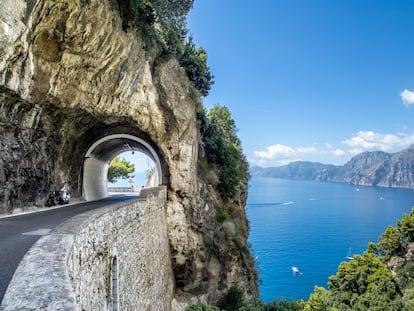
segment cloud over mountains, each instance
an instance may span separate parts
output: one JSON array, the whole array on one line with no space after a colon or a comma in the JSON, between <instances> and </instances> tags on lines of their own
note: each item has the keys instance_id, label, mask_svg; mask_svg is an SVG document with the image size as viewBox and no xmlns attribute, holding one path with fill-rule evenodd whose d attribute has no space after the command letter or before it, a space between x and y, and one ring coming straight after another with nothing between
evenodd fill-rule
<instances>
[{"instance_id":1,"label":"cloud over mountains","mask_svg":"<svg viewBox=\"0 0 414 311\"><path fill-rule=\"evenodd\" d=\"M414 133L383 134L372 131L358 131L356 134L340 143L341 147L335 147L329 143L319 146L315 144L309 147L304 146L294 147L281 144L277 144L269 146L264 150L254 152L255 157L249 161L254 165L265 166L278 166L285 165L291 162L303 160L309 161L313 161L330 164L336 164L345 162L355 155L367 151L376 151L395 152L414 144ZM327 158L332 159L337 159L336 163L327 163Z\"/></svg>"}]
</instances>

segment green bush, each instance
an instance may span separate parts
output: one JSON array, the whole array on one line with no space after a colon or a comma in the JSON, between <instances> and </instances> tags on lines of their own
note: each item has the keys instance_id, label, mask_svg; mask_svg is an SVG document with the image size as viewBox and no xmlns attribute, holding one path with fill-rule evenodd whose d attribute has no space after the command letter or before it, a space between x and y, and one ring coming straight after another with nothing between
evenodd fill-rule
<instances>
[{"instance_id":1,"label":"green bush","mask_svg":"<svg viewBox=\"0 0 414 311\"><path fill-rule=\"evenodd\" d=\"M204 147L205 154L207 161L211 167L215 168L219 181L217 188L220 195L224 200L229 199L233 199L237 193L242 178L247 177L248 171L248 165L242 153L239 140L236 135L236 130L235 123L231 116L230 112L227 107L217 105L208 112L208 117L204 111L197 113L199 121Z\"/></svg>"},{"instance_id":2,"label":"green bush","mask_svg":"<svg viewBox=\"0 0 414 311\"><path fill-rule=\"evenodd\" d=\"M207 55L206 51L202 48L195 45L191 36L185 43L184 48L181 55L179 55L178 60L181 66L184 68L189 79L197 90L204 96L207 96L211 87L214 82L213 77L207 64Z\"/></svg>"},{"instance_id":3,"label":"green bush","mask_svg":"<svg viewBox=\"0 0 414 311\"><path fill-rule=\"evenodd\" d=\"M117 6L121 16L123 24L123 29L134 28L140 29L145 35L149 36L153 29L153 25L156 19L156 12L155 12L151 1L147 0L116 0ZM116 4L111 0L113 7Z\"/></svg>"},{"instance_id":4,"label":"green bush","mask_svg":"<svg viewBox=\"0 0 414 311\"><path fill-rule=\"evenodd\" d=\"M297 311L302 310L302 307L299 302L295 301L291 301L280 299L279 299L265 305L263 310L266 311Z\"/></svg>"},{"instance_id":5,"label":"green bush","mask_svg":"<svg viewBox=\"0 0 414 311\"><path fill-rule=\"evenodd\" d=\"M239 311L239 310L244 304L244 293L242 289L236 286L232 286L219 304L220 308L221 308L227 311Z\"/></svg>"},{"instance_id":6,"label":"green bush","mask_svg":"<svg viewBox=\"0 0 414 311\"><path fill-rule=\"evenodd\" d=\"M185 311L222 311L219 308L208 304L194 304L196 305L192 305L186 308Z\"/></svg>"}]
</instances>

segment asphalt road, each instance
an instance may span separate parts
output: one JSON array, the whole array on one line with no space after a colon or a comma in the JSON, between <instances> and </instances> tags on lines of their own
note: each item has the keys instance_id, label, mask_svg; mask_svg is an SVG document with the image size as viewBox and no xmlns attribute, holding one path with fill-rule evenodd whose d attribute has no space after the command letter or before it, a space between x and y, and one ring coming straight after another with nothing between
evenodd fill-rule
<instances>
[{"instance_id":1,"label":"asphalt road","mask_svg":"<svg viewBox=\"0 0 414 311\"><path fill-rule=\"evenodd\" d=\"M40 237L51 229L72 217L78 214L102 207L117 202L137 198L137 196L127 195L116 195L102 200L70 205L65 205L60 208L56 209L45 210L40 212L14 216L5 218L0 218L0 302L1 302L8 286L17 267L25 254Z\"/></svg>"}]
</instances>

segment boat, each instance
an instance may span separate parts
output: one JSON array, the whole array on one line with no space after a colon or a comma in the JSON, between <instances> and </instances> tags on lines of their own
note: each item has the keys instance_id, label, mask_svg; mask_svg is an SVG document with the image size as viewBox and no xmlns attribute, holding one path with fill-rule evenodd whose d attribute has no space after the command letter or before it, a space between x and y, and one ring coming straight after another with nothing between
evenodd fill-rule
<instances>
[{"instance_id":1,"label":"boat","mask_svg":"<svg viewBox=\"0 0 414 311\"><path fill-rule=\"evenodd\" d=\"M347 260L353 260L354 258L351 253L352 253L351 248L350 246L349 248L349 252L347 256L346 257Z\"/></svg>"},{"instance_id":2,"label":"boat","mask_svg":"<svg viewBox=\"0 0 414 311\"><path fill-rule=\"evenodd\" d=\"M291 268L294 274L295 273L300 273L300 271L296 266L292 266L292 268Z\"/></svg>"}]
</instances>

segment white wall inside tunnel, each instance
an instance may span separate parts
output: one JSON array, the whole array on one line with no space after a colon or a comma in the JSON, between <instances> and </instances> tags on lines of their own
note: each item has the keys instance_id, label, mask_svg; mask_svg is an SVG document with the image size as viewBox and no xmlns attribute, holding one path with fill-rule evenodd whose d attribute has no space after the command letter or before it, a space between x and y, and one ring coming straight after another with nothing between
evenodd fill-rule
<instances>
[{"instance_id":1,"label":"white wall inside tunnel","mask_svg":"<svg viewBox=\"0 0 414 311\"><path fill-rule=\"evenodd\" d=\"M84 164L84 174L83 179L84 195L84 199L88 201L96 200L104 198L108 196L107 189L107 179L108 163L92 158L86 158Z\"/></svg>"}]
</instances>

